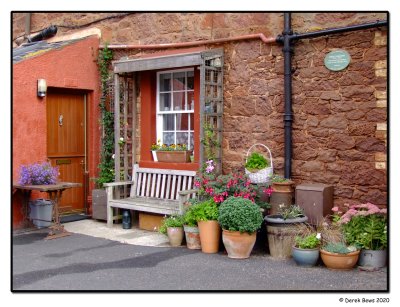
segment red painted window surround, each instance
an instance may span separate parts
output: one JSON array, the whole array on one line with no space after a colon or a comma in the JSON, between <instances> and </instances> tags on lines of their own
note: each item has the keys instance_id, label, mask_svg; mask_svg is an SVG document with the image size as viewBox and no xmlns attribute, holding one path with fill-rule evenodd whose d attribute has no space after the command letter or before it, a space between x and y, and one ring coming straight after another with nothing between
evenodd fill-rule
<instances>
[{"instance_id":1,"label":"red painted window surround","mask_svg":"<svg viewBox=\"0 0 400 307\"><path fill-rule=\"evenodd\" d=\"M194 110L194 163L173 163L155 162L153 161L150 148L153 143L156 143L157 134L156 129L156 117L157 71L147 71L141 72L141 82L140 86L141 96L141 138L140 136L141 145L139 166L142 167L167 169L188 170L199 170L199 161L198 163L200 140L199 134L200 128L200 106L199 102L200 96L200 73L196 66L194 68L194 99L195 103Z\"/></svg>"}]
</instances>

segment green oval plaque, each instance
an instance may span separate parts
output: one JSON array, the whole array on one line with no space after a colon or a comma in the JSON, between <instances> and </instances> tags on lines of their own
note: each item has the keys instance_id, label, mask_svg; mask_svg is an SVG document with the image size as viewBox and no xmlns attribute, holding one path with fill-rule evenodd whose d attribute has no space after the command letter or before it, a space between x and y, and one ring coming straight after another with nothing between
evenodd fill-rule
<instances>
[{"instance_id":1,"label":"green oval plaque","mask_svg":"<svg viewBox=\"0 0 400 307\"><path fill-rule=\"evenodd\" d=\"M351 59L350 55L347 51L343 50L336 50L329 52L325 57L324 62L325 66L330 70L335 71L339 71L345 69L349 64Z\"/></svg>"}]
</instances>

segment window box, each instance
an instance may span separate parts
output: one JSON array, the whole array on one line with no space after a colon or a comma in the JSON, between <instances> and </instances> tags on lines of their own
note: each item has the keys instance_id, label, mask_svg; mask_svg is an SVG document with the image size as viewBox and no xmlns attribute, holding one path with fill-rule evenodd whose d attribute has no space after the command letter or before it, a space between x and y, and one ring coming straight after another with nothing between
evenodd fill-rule
<instances>
[{"instance_id":1,"label":"window box","mask_svg":"<svg viewBox=\"0 0 400 307\"><path fill-rule=\"evenodd\" d=\"M190 157L192 153L191 149L186 151L156 151L157 158L158 162L182 163L186 163L191 162L191 161Z\"/></svg>"}]
</instances>

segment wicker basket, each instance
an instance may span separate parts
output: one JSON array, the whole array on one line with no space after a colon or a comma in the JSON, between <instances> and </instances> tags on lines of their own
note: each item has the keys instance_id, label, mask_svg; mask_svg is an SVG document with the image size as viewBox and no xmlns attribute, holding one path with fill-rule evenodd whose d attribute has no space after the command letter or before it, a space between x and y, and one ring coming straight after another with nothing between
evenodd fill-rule
<instances>
[{"instance_id":1,"label":"wicker basket","mask_svg":"<svg viewBox=\"0 0 400 307\"><path fill-rule=\"evenodd\" d=\"M265 148L268 151L270 159L270 167L267 167L256 172L251 172L246 169L245 170L246 175L248 175L251 182L256 184L263 183L269 183L271 176L272 178L273 172L273 164L272 157L270 149L266 146L262 144L255 144L251 146L247 152L246 157L246 163L249 156L249 154L252 148L256 146L261 146Z\"/></svg>"}]
</instances>

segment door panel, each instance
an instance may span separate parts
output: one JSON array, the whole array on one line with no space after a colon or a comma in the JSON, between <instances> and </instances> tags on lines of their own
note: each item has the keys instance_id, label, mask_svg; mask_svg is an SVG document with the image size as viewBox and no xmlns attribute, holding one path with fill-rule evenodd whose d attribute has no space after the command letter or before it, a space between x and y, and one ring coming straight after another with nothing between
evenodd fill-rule
<instances>
[{"instance_id":1,"label":"door panel","mask_svg":"<svg viewBox=\"0 0 400 307\"><path fill-rule=\"evenodd\" d=\"M85 151L85 114L84 110L85 98L83 94L57 93L49 93L46 100L47 118L47 155L52 164L59 167L60 177L60 181L81 183L83 187L68 189L64 191L59 206L61 212L82 212L85 210L84 201L84 171Z\"/></svg>"}]
</instances>

